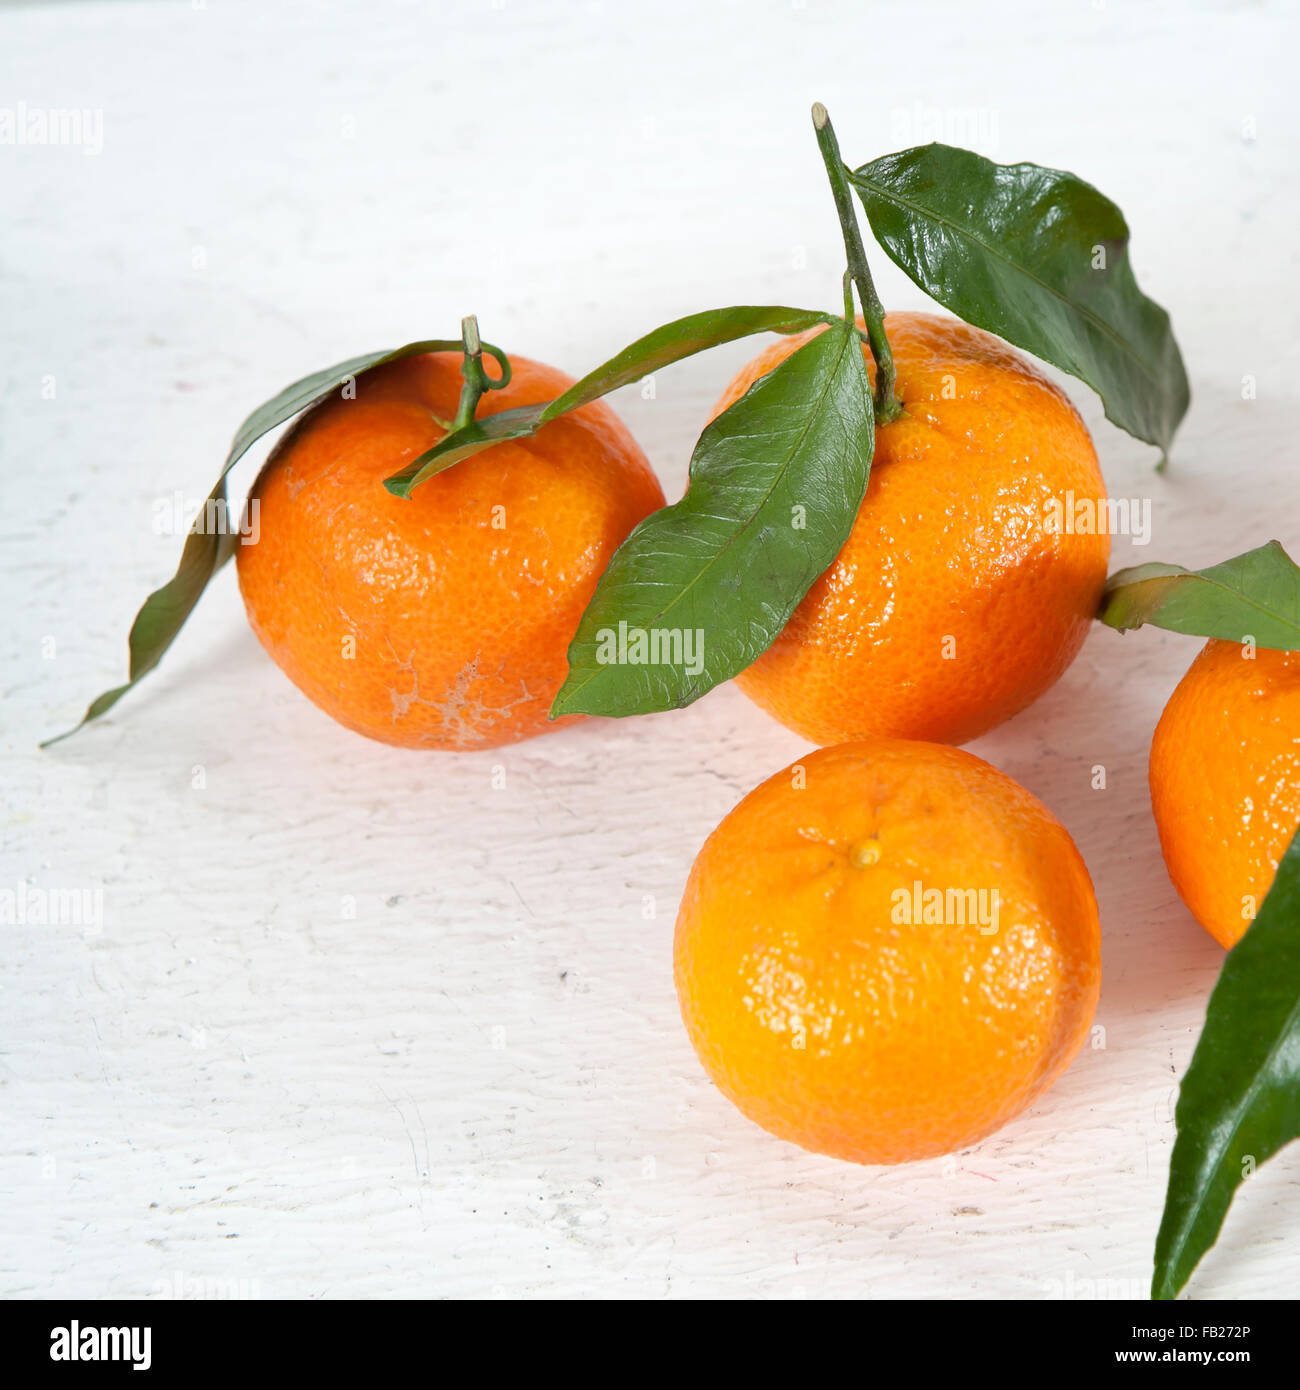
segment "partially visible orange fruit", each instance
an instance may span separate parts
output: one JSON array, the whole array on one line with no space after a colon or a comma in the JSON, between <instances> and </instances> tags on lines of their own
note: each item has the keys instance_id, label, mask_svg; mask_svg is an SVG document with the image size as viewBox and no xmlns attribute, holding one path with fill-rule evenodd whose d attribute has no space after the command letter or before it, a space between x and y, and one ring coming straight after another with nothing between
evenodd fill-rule
<instances>
[{"instance_id":1,"label":"partially visible orange fruit","mask_svg":"<svg viewBox=\"0 0 1300 1390\"><path fill-rule=\"evenodd\" d=\"M980 735L1027 706L1063 675L1085 638L1105 581L1109 551L1104 485L1089 433L1068 399L1040 370L1001 340L955 319L920 313L893 313L885 318L905 413L878 428L869 487L850 536L834 563L814 585L769 650L735 679L743 691L787 726L814 742L829 744L878 735L961 743ZM740 372L714 408L717 415L811 336L806 333L774 342Z\"/></svg>"},{"instance_id":2,"label":"partially visible orange fruit","mask_svg":"<svg viewBox=\"0 0 1300 1390\"><path fill-rule=\"evenodd\" d=\"M893 1163L947 1153L990 1135L1040 1095L1064 1070L1084 1042L1099 990L1099 927L1094 895L1084 862L1066 830L1028 790L974 755L943 745L883 739L819 750L758 786L718 825L694 862L677 920L674 971L686 1029L706 1070L728 1099L770 1132L814 1151L862 1163Z\"/></svg>"},{"instance_id":3,"label":"partially visible orange fruit","mask_svg":"<svg viewBox=\"0 0 1300 1390\"><path fill-rule=\"evenodd\" d=\"M396 361L360 377L356 400L336 394L307 413L272 453L249 495L259 508L259 540L237 548L240 585L251 625L272 657L306 695L343 725L378 740L407 747L459 750L491 748L563 726L581 715L548 722L548 710L567 672L567 649L598 580L620 542L665 499L644 455L612 410L600 401L548 423L532 439L495 445L421 484L406 501L387 493L382 481L437 442L456 410L462 382L459 353L434 353ZM513 380L481 401L478 415L551 399L572 384L571 377L521 357L512 357Z\"/></svg>"},{"instance_id":4,"label":"partially visible orange fruit","mask_svg":"<svg viewBox=\"0 0 1300 1390\"><path fill-rule=\"evenodd\" d=\"M1232 947L1247 930L1273 881L1278 864L1300 824L1300 651L1279 651L1212 639L1205 645L1169 699L1154 734L1149 761L1150 794L1162 850L1173 884L1195 918L1222 946Z\"/></svg>"}]
</instances>

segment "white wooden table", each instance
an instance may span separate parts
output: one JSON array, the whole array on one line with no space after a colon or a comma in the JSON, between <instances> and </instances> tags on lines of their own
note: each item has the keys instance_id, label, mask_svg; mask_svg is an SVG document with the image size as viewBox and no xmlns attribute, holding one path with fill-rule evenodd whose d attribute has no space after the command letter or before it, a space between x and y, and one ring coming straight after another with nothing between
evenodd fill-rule
<instances>
[{"instance_id":1,"label":"white wooden table","mask_svg":"<svg viewBox=\"0 0 1300 1390\"><path fill-rule=\"evenodd\" d=\"M494 754L417 756L349 735L304 700L260 651L225 572L160 670L101 725L44 754L34 748L125 672L125 631L142 596L172 571L179 538L155 533L159 505L203 496L244 411L304 372L377 346L448 334L473 310L489 340L578 372L670 316L736 301L838 307L841 245L807 110L826 101L850 161L936 136L1077 171L1122 203L1142 284L1172 311L1196 394L1168 477L1073 384L1114 493L1153 501L1153 543L1115 542L1115 566L1158 558L1209 564L1272 536L1300 545L1294 434L1300 395L1294 10L1287 7L983 4L526 3L272 6L80 4L0 10L0 108L89 110L80 146L0 144L0 477L4 491L3 883L24 920L0 926L0 1293L9 1296L234 1293L266 1297L469 1295L1115 1297L1145 1294L1172 1138L1172 1104L1221 956L1169 887L1148 809L1144 756L1157 712L1198 645L1166 634L1095 631L1068 677L1032 710L973 746L1053 806L1077 838L1096 879L1105 930L1100 1041L1033 1110L967 1154L896 1169L862 1169L803 1153L752 1128L706 1081L680 1026L670 972L673 919L687 868L709 830L748 788L807 748L727 686L681 714L580 726ZM1295 1295L1300 1267L1300 1150L1288 1151L1248 1184L1190 1292L1204 1297ZM675 496L708 406L753 345L738 344L614 399ZM102 894L102 920L87 927L32 921L58 888ZM872 260L887 304L922 308L923 298L876 250Z\"/></svg>"}]
</instances>

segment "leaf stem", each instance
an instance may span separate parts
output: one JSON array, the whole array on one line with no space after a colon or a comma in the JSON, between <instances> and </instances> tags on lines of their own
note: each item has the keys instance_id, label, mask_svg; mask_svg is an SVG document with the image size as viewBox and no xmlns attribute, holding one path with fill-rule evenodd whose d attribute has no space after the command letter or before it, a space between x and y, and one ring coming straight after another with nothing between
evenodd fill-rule
<instances>
[{"instance_id":1,"label":"leaf stem","mask_svg":"<svg viewBox=\"0 0 1300 1390\"><path fill-rule=\"evenodd\" d=\"M472 423L480 399L486 393L506 386L512 376L508 358L498 349L481 342L476 315L463 317L461 326L463 353L461 372L464 380L456 415L447 433L454 432ZM489 376L482 362L484 350L501 366L502 376L496 379Z\"/></svg>"},{"instance_id":2,"label":"leaf stem","mask_svg":"<svg viewBox=\"0 0 1300 1390\"><path fill-rule=\"evenodd\" d=\"M867 337L877 370L875 409L877 419L884 424L898 417L903 408L895 393L896 373L884 325L884 309L874 286L853 204L846 170L829 116L824 105L816 101L811 110L818 143L830 182L840 222L848 263L848 274L857 288L867 330Z\"/></svg>"}]
</instances>

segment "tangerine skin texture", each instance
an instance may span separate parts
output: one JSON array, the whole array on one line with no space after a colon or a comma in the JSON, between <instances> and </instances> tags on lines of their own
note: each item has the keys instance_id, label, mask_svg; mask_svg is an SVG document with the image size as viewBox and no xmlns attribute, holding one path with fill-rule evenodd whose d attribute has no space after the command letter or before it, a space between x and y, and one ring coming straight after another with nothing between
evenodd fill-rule
<instances>
[{"instance_id":1,"label":"tangerine skin texture","mask_svg":"<svg viewBox=\"0 0 1300 1390\"><path fill-rule=\"evenodd\" d=\"M1198 922L1224 947L1231 948L1244 934L1255 914L1243 915L1250 899L1256 912L1271 886L1280 860L1300 824L1300 652L1258 648L1250 659L1238 643L1210 639L1198 655L1168 701L1154 734L1148 763L1151 800L1164 858L1175 888Z\"/></svg>"},{"instance_id":2,"label":"tangerine skin texture","mask_svg":"<svg viewBox=\"0 0 1300 1390\"><path fill-rule=\"evenodd\" d=\"M1068 399L1040 370L998 338L952 318L920 313L892 313L885 318L905 414L878 429L868 491L848 540L832 565L814 584L772 647L735 679L742 690L771 715L811 741L827 745L880 734L961 744L987 731L1029 705L1065 672L1088 632L1106 578L1110 536L1050 530L1046 504L1077 499L1105 502L1105 487L1089 433ZM714 407L715 416L806 341L811 333L776 341L744 368Z\"/></svg>"},{"instance_id":3,"label":"tangerine skin texture","mask_svg":"<svg viewBox=\"0 0 1300 1390\"><path fill-rule=\"evenodd\" d=\"M743 1113L773 1134L814 1151L863 1164L889 1164L948 1153L991 1134L1039 1096L1070 1063L1085 1039L1099 992L1099 925L1086 865L1065 829L1027 790L973 754L943 745L879 738L817 751L759 785L723 820L702 848L689 877L675 931L675 979L688 1034L709 1076ZM963 924L898 923L895 889L911 896L916 883L942 890L999 890L996 930L985 935L972 912ZM807 786L794 785L801 767Z\"/></svg>"},{"instance_id":4,"label":"tangerine skin texture","mask_svg":"<svg viewBox=\"0 0 1300 1390\"><path fill-rule=\"evenodd\" d=\"M272 658L309 698L346 727L386 743L407 747L470 751L512 743L572 722L578 714L548 722L547 711L567 672L567 651L584 608L614 551L636 524L665 501L645 455L612 411L599 401L549 423L531 439L495 445L422 483L406 501L387 493L382 481L438 441L456 412L462 382L459 353L434 353L399 360L358 378L356 400L333 395L307 413L272 453L249 495L260 504L260 540L237 548L240 587L251 625ZM480 400L478 416L551 399L573 383L568 375L521 357L511 357L512 382Z\"/></svg>"}]
</instances>

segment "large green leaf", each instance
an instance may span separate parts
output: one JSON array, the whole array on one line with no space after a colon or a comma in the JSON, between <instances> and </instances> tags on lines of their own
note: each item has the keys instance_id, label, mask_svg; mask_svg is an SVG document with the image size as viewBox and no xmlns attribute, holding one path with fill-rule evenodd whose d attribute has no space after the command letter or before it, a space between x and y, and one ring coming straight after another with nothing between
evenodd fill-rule
<instances>
[{"instance_id":1,"label":"large green leaf","mask_svg":"<svg viewBox=\"0 0 1300 1390\"><path fill-rule=\"evenodd\" d=\"M1164 1213L1156 1243L1152 1298L1173 1299L1218 1235L1233 1196L1245 1177L1300 1133L1300 831L1284 855L1258 916L1229 954L1209 1002L1205 1026L1180 1089L1175 1118L1177 1130Z\"/></svg>"},{"instance_id":2,"label":"large green leaf","mask_svg":"<svg viewBox=\"0 0 1300 1390\"><path fill-rule=\"evenodd\" d=\"M172 579L148 596L130 628L128 681L96 697L77 726L44 742L43 747L56 743L110 710L120 698L156 666L193 610L211 578L233 554L237 539L230 521L226 492L227 474L258 438L369 369L418 353L462 350L461 340L427 340L353 358L300 379L255 410L240 425L211 493L187 535L178 569Z\"/></svg>"},{"instance_id":3,"label":"large green leaf","mask_svg":"<svg viewBox=\"0 0 1300 1390\"><path fill-rule=\"evenodd\" d=\"M929 295L966 320L1000 336L1086 382L1101 396L1108 417L1128 432L1166 451L1190 401L1186 372L1165 311L1139 290L1128 257L1129 230L1119 207L1074 174L1030 164L1000 165L969 151L935 143L884 156L850 173L874 232L893 260Z\"/></svg>"},{"instance_id":4,"label":"large green leaf","mask_svg":"<svg viewBox=\"0 0 1300 1390\"><path fill-rule=\"evenodd\" d=\"M1099 620L1122 631L1147 624L1185 634L1242 642L1250 638L1256 645L1285 650L1300 649L1300 570L1276 540L1201 571L1191 571L1173 564L1151 563L1118 571L1108 581Z\"/></svg>"},{"instance_id":5,"label":"large green leaf","mask_svg":"<svg viewBox=\"0 0 1300 1390\"><path fill-rule=\"evenodd\" d=\"M389 491L404 498L423 481L482 450L504 441L529 437L548 422L680 360L723 343L764 332L794 333L831 321L833 316L816 311L777 306L737 306L702 312L665 324L639 339L581 379L556 399L483 416L447 436L384 483Z\"/></svg>"},{"instance_id":6,"label":"large green leaf","mask_svg":"<svg viewBox=\"0 0 1300 1390\"><path fill-rule=\"evenodd\" d=\"M866 489L874 439L871 392L859 336L852 326L840 320L780 363L704 430L694 452L685 498L646 519L616 552L588 607L569 651L569 674L552 707L552 716L574 712L613 715L644 713L686 705L753 662L771 644L813 582L828 568L849 534Z\"/></svg>"}]
</instances>

